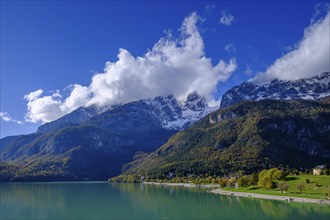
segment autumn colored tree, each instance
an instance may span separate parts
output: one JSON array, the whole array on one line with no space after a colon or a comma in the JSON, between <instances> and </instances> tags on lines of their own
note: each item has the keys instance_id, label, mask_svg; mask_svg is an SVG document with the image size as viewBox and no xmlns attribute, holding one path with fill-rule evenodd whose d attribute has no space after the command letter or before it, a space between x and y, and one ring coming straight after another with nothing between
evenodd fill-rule
<instances>
[{"instance_id":1,"label":"autumn colored tree","mask_svg":"<svg viewBox=\"0 0 330 220\"><path fill-rule=\"evenodd\" d=\"M247 176L243 176L239 178L238 181L238 186L240 187L244 187L244 188L249 186L249 178Z\"/></svg>"},{"instance_id":2,"label":"autumn colored tree","mask_svg":"<svg viewBox=\"0 0 330 220\"><path fill-rule=\"evenodd\" d=\"M282 170L277 170L273 173L272 178L274 180L281 180L285 179L286 175L286 173Z\"/></svg>"},{"instance_id":3,"label":"autumn colored tree","mask_svg":"<svg viewBox=\"0 0 330 220\"><path fill-rule=\"evenodd\" d=\"M253 173L253 175L252 173L249 179L250 183L249 181L249 185L250 185L254 186L258 184L258 179L259 181L258 174L257 173Z\"/></svg>"},{"instance_id":4,"label":"autumn colored tree","mask_svg":"<svg viewBox=\"0 0 330 220\"><path fill-rule=\"evenodd\" d=\"M286 194L289 188L289 185L286 183L281 183L280 182L279 187L282 192L285 191L286 191Z\"/></svg>"},{"instance_id":5,"label":"autumn colored tree","mask_svg":"<svg viewBox=\"0 0 330 220\"><path fill-rule=\"evenodd\" d=\"M262 176L259 180L258 185L268 190L273 188L273 183L271 179L266 175L264 176Z\"/></svg>"},{"instance_id":6,"label":"autumn colored tree","mask_svg":"<svg viewBox=\"0 0 330 220\"><path fill-rule=\"evenodd\" d=\"M302 183L298 183L297 186L297 188L300 192L301 194L302 192L305 188L305 185Z\"/></svg>"}]
</instances>

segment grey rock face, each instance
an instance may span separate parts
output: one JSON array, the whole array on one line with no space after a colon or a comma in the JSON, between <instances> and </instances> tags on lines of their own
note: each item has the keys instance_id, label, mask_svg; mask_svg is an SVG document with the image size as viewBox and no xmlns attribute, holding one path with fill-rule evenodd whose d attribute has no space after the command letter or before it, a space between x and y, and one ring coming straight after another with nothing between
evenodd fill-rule
<instances>
[{"instance_id":1,"label":"grey rock face","mask_svg":"<svg viewBox=\"0 0 330 220\"><path fill-rule=\"evenodd\" d=\"M224 108L235 104L242 101L249 100L253 101L257 100L268 99L283 100L306 99L311 99L313 100L325 97L330 95L330 72L326 72L319 75L309 78L292 81L285 81L276 79L261 85L259 85L253 82L245 82L239 85L234 87L226 92L223 96L221 101L220 108Z\"/></svg>"},{"instance_id":2,"label":"grey rock face","mask_svg":"<svg viewBox=\"0 0 330 220\"><path fill-rule=\"evenodd\" d=\"M205 97L200 96L196 91L188 95L187 100L184 106L185 109L189 109L193 111L202 111L207 108L208 108L208 105L206 101Z\"/></svg>"}]
</instances>

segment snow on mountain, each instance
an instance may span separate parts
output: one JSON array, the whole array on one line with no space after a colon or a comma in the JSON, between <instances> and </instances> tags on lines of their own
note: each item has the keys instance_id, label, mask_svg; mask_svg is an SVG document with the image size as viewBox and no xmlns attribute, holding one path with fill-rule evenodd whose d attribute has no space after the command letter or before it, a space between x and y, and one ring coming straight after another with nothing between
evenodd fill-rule
<instances>
[{"instance_id":1,"label":"snow on mountain","mask_svg":"<svg viewBox=\"0 0 330 220\"><path fill-rule=\"evenodd\" d=\"M188 127L192 124L211 112L217 109L209 107L204 97L200 96L196 91L188 95L187 100L177 101L173 95L156 97L153 100L149 99L145 101L151 106L152 106L153 112L160 122L163 128L170 130L182 130Z\"/></svg>"},{"instance_id":2,"label":"snow on mountain","mask_svg":"<svg viewBox=\"0 0 330 220\"><path fill-rule=\"evenodd\" d=\"M245 100L253 100L272 99L281 100L304 99L318 99L330 95L330 72L326 72L314 77L292 81L274 80L262 84L258 84L254 82L245 82L227 91L223 96L221 101L220 108L224 108ZM125 106L135 105L134 111L148 112L148 114L152 114L161 127L170 130L181 130L185 129L206 115L217 109L209 107L204 97L200 96L196 91L187 96L187 100L177 100L173 95L163 96L141 100L134 102L125 104ZM74 125L78 125L94 119L92 118L105 112L111 113L111 111L122 105L100 108L96 106L81 107L57 120L40 126L37 132L43 133ZM147 109L141 109L148 105Z\"/></svg>"},{"instance_id":3,"label":"snow on mountain","mask_svg":"<svg viewBox=\"0 0 330 220\"><path fill-rule=\"evenodd\" d=\"M101 108L94 105L87 107L81 107L70 113L54 121L41 125L38 129L37 133L44 133L71 126L92 122L94 117L106 112L114 112L119 106L125 106L126 111L130 111L134 108L134 111L146 112L147 111L155 117L163 128L170 130L182 130L186 128L196 121L203 117L207 114L216 109L209 107L204 97L200 96L196 91L188 95L187 100L179 101L172 95L164 96L159 96L152 99L151 98L116 106L106 107ZM149 108L144 108L146 104ZM128 113L126 117L130 117Z\"/></svg>"},{"instance_id":4,"label":"snow on mountain","mask_svg":"<svg viewBox=\"0 0 330 220\"><path fill-rule=\"evenodd\" d=\"M245 82L239 85L234 87L226 92L223 96L221 101L220 108L224 108L245 100L256 100L269 99L282 100L305 99L311 99L313 100L325 97L330 95L330 72L326 72L319 75L309 78L302 79L290 81L279 80L275 79L269 82L262 84L258 84L254 82Z\"/></svg>"}]
</instances>

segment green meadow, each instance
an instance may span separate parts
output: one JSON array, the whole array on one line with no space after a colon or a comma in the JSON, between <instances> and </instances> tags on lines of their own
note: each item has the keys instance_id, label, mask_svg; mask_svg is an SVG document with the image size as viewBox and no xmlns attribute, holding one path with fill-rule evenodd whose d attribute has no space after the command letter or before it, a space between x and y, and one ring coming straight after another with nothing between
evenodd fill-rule
<instances>
[{"instance_id":1,"label":"green meadow","mask_svg":"<svg viewBox=\"0 0 330 220\"><path fill-rule=\"evenodd\" d=\"M281 190L277 187L271 190L267 190L263 188L253 187L242 188L232 189L224 189L227 190L241 192L245 192L262 194L282 196L299 197L307 198L324 199L329 199L330 187L330 175L290 175L286 177L284 181L280 181L277 183L283 182L288 183L289 187L287 192ZM298 185L303 185L301 192Z\"/></svg>"}]
</instances>

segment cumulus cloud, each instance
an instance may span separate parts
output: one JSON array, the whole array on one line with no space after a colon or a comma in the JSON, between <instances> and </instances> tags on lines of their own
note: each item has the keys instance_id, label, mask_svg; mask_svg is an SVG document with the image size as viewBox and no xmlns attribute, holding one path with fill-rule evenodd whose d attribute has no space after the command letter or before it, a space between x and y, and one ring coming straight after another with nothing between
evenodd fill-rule
<instances>
[{"instance_id":1,"label":"cumulus cloud","mask_svg":"<svg viewBox=\"0 0 330 220\"><path fill-rule=\"evenodd\" d=\"M70 96L67 97L61 107L61 110L65 112L70 112L75 109L76 109L81 106L84 106L88 101L90 99L91 93L88 87L82 86L78 84L76 84L70 86L71 92Z\"/></svg>"},{"instance_id":2,"label":"cumulus cloud","mask_svg":"<svg viewBox=\"0 0 330 220\"><path fill-rule=\"evenodd\" d=\"M309 26L305 28L303 37L293 50L287 53L283 56L277 59L264 73L260 73L254 80L257 82L262 82L270 80L275 78L283 80L295 80L308 77L311 77L330 70L329 59L330 61L330 48L329 41L330 32L329 30L330 26L329 22L330 18L330 11L328 11L326 16L316 21Z\"/></svg>"},{"instance_id":3,"label":"cumulus cloud","mask_svg":"<svg viewBox=\"0 0 330 220\"><path fill-rule=\"evenodd\" d=\"M24 96L24 100L25 99L28 101L32 101L38 98L43 92L43 91L44 90L41 89L37 90L28 94Z\"/></svg>"},{"instance_id":4,"label":"cumulus cloud","mask_svg":"<svg viewBox=\"0 0 330 220\"><path fill-rule=\"evenodd\" d=\"M18 124L22 124L22 121L11 118L7 112L0 112L0 118L4 121L9 122L13 122Z\"/></svg>"},{"instance_id":5,"label":"cumulus cloud","mask_svg":"<svg viewBox=\"0 0 330 220\"><path fill-rule=\"evenodd\" d=\"M222 16L220 19L219 23L224 25L229 26L233 23L234 20L234 16L227 12L223 11L221 12Z\"/></svg>"},{"instance_id":6,"label":"cumulus cloud","mask_svg":"<svg viewBox=\"0 0 330 220\"><path fill-rule=\"evenodd\" d=\"M37 90L26 95L23 97L28 101L27 106L28 112L25 117L26 121L34 123L39 122L47 122L55 120L60 117L64 115L69 113L77 108L86 104L90 96L90 92L88 88L77 84L73 85L70 85L69 88L71 92L69 96L63 100L61 94L57 91L50 95L40 96L45 92L41 89Z\"/></svg>"},{"instance_id":7,"label":"cumulus cloud","mask_svg":"<svg viewBox=\"0 0 330 220\"><path fill-rule=\"evenodd\" d=\"M217 84L222 81L226 81L236 69L236 60L233 58L228 61L220 60L213 66L212 60L205 55L203 39L198 31L197 24L200 19L196 13L192 13L191 15L185 18L180 29L180 36L176 38L170 35L160 39L148 52L141 56L135 57L126 49L120 48L117 56L118 60L114 62L107 62L104 71L96 74L92 77L91 84L87 87L79 85L74 85L69 96L64 99L59 92L48 95L42 96L43 92L41 89L26 95L28 112L26 116L26 120L32 122L48 122L56 119L72 111L80 106L96 105L103 106L124 103L140 99L164 95L172 94L179 99L184 99L187 95L195 90L206 97L209 103L214 103L213 94L216 92Z\"/></svg>"}]
</instances>

